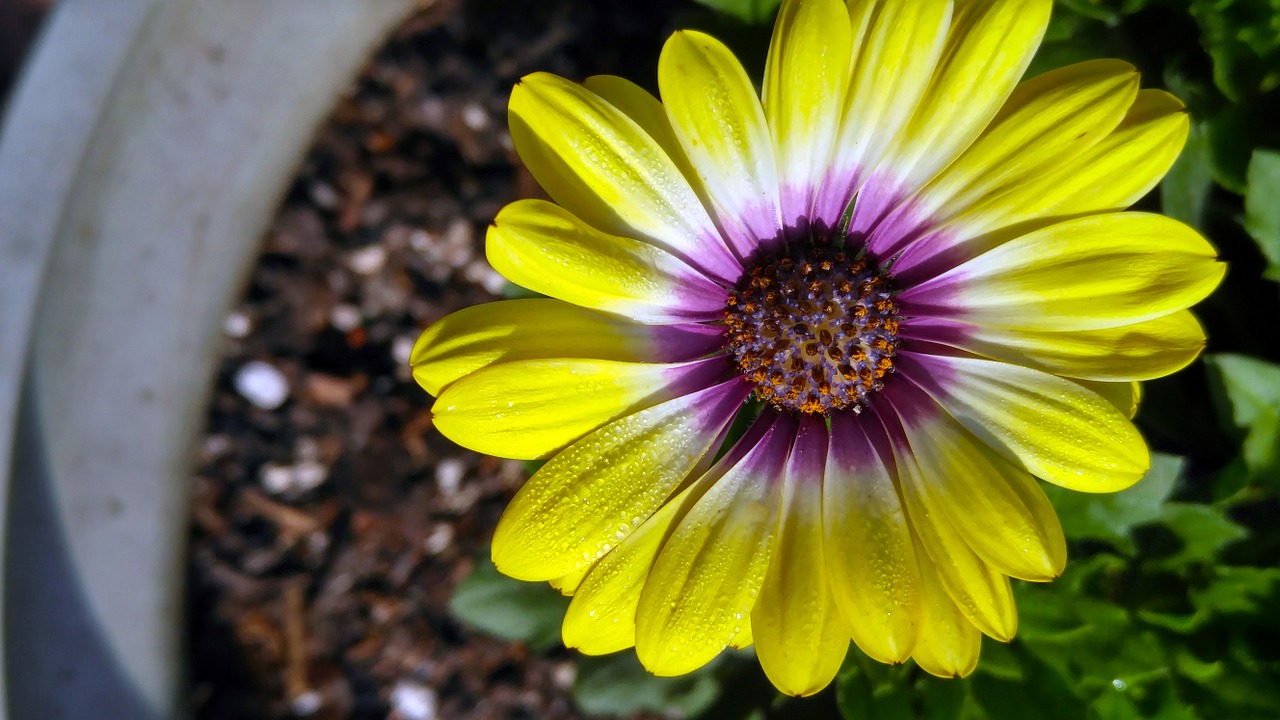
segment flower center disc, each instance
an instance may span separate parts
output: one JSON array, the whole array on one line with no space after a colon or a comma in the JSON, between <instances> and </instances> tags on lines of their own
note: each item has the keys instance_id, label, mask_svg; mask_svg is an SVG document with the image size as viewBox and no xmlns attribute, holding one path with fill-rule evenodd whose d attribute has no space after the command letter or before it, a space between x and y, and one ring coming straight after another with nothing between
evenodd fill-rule
<instances>
[{"instance_id":1,"label":"flower center disc","mask_svg":"<svg viewBox=\"0 0 1280 720\"><path fill-rule=\"evenodd\" d=\"M825 414L848 407L857 413L869 403L869 395L882 388L885 375L893 371L899 329L898 306L880 269L865 258L852 257L826 243L806 243L763 258L750 267L727 300L724 316L729 338L728 348L740 371L757 384L756 395L780 409Z\"/></svg>"}]
</instances>

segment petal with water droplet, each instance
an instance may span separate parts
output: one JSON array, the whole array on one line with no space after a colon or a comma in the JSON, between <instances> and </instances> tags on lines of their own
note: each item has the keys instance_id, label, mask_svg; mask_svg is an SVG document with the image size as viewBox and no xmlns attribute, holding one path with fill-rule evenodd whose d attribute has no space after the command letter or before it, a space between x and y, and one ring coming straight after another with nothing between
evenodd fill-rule
<instances>
[{"instance_id":1,"label":"petal with water droplet","mask_svg":"<svg viewBox=\"0 0 1280 720\"><path fill-rule=\"evenodd\" d=\"M750 618L757 654L768 678L784 693L801 696L812 695L827 686L838 672L848 649L850 632L834 601L825 570L822 512L824 471L828 447L827 431L822 417L815 415L804 416L786 467L776 548Z\"/></svg>"},{"instance_id":2,"label":"petal with water droplet","mask_svg":"<svg viewBox=\"0 0 1280 720\"><path fill-rule=\"evenodd\" d=\"M916 555L892 470L892 456L875 419L868 413L860 417L840 412L831 417L831 442L824 479L823 506L827 571L837 603L850 628L853 641L872 658L893 664L907 659L915 643L920 609L920 585ZM878 452L866 434L866 429L877 430L883 446Z\"/></svg>"},{"instance_id":3,"label":"petal with water droplet","mask_svg":"<svg viewBox=\"0 0 1280 720\"><path fill-rule=\"evenodd\" d=\"M547 297L496 302L466 308L442 318L424 331L415 344L409 361L416 381L431 394L437 395L451 383L473 372L501 362L554 358L591 358L622 361L681 362L705 356L722 344L721 329L703 325L642 325Z\"/></svg>"},{"instance_id":4,"label":"petal with water droplet","mask_svg":"<svg viewBox=\"0 0 1280 720\"><path fill-rule=\"evenodd\" d=\"M526 199L508 204L495 218L486 235L486 255L495 270L513 282L534 291L590 309L613 313L641 323L657 324L711 320L721 316L727 291L675 256L654 245L628 237L612 235L597 230L559 206L542 200Z\"/></svg>"},{"instance_id":5,"label":"petal with water droplet","mask_svg":"<svg viewBox=\"0 0 1280 720\"><path fill-rule=\"evenodd\" d=\"M737 636L749 617L773 551L783 468L795 430L794 419L767 411L756 427L764 430L746 434L736 447L700 479L685 504L688 509L662 548L647 581L637 609L636 650L642 665L661 677L688 673L709 662Z\"/></svg>"},{"instance_id":6,"label":"petal with water droplet","mask_svg":"<svg viewBox=\"0 0 1280 720\"><path fill-rule=\"evenodd\" d=\"M713 278L728 283L735 282L742 269L681 171L657 142L621 110L579 85L547 73L535 73L523 78L512 92L509 104L510 131L516 150L539 184L562 206L597 229L610 234L649 241L699 268Z\"/></svg>"},{"instance_id":7,"label":"petal with water droplet","mask_svg":"<svg viewBox=\"0 0 1280 720\"><path fill-rule=\"evenodd\" d=\"M1045 331L1095 330L1145 322L1189 307L1212 293L1225 274L1225 265L1217 260L1216 250L1192 228L1169 218L1146 213L1124 212L1073 218L1030 232L982 254L942 274L904 290L897 298L905 314L944 316L987 325Z\"/></svg>"},{"instance_id":8,"label":"petal with water droplet","mask_svg":"<svg viewBox=\"0 0 1280 720\"><path fill-rule=\"evenodd\" d=\"M1002 573L1025 580L1038 581L1051 580L1062 572L1066 559L1065 540L1056 515L1046 496L1027 472L997 455L944 412L902 418L913 452L924 478L919 490L927 513L945 517L978 555Z\"/></svg>"},{"instance_id":9,"label":"petal with water droplet","mask_svg":"<svg viewBox=\"0 0 1280 720\"><path fill-rule=\"evenodd\" d=\"M923 470L916 458L916 445L933 442L929 437L909 437L898 415L912 415L901 393L895 393L892 411L883 406L878 415L885 425L892 447L905 506L910 523L926 554L920 557L921 567L930 562L938 574L941 584L964 616L984 633L1002 641L1009 641L1016 632L1017 616L1008 578L994 569L977 555L944 514L931 512L926 496L926 484L933 480Z\"/></svg>"},{"instance_id":10,"label":"petal with water droplet","mask_svg":"<svg viewBox=\"0 0 1280 720\"><path fill-rule=\"evenodd\" d=\"M750 387L735 380L625 416L591 433L548 461L519 491L499 521L491 548L495 565L504 573L523 580L548 580L566 575L598 560L661 506L680 483L700 464L738 410Z\"/></svg>"},{"instance_id":11,"label":"petal with water droplet","mask_svg":"<svg viewBox=\"0 0 1280 720\"><path fill-rule=\"evenodd\" d=\"M673 522L682 516L679 511L693 486L664 505L591 568L575 593L562 624L562 638L565 645L589 655L601 655L632 647L635 643L635 616L640 594L657 553Z\"/></svg>"},{"instance_id":12,"label":"petal with water droplet","mask_svg":"<svg viewBox=\"0 0 1280 720\"><path fill-rule=\"evenodd\" d=\"M710 205L727 241L740 257L751 257L762 239L773 239L781 229L777 176L773 145L760 101L745 70L723 43L701 32L685 30L674 33L664 45L659 59L658 79L661 96L676 137L710 201Z\"/></svg>"},{"instance_id":13,"label":"petal with water droplet","mask_svg":"<svg viewBox=\"0 0 1280 720\"><path fill-rule=\"evenodd\" d=\"M1022 465L1034 475L1067 488L1087 492L1113 492L1130 486L1143 476L1151 463L1148 448L1135 427L1112 403L1077 383L1032 369L1006 363L973 358L944 357L905 352L900 355L899 370L934 399L963 426L1002 455Z\"/></svg>"},{"instance_id":14,"label":"petal with water droplet","mask_svg":"<svg viewBox=\"0 0 1280 720\"><path fill-rule=\"evenodd\" d=\"M470 374L447 387L431 408L436 429L456 443L482 453L516 459L532 459L546 456L613 420L715 383L727 370L722 358L674 364L634 363L592 359L565 358L515 361L493 365Z\"/></svg>"},{"instance_id":15,"label":"petal with water droplet","mask_svg":"<svg viewBox=\"0 0 1280 720\"><path fill-rule=\"evenodd\" d=\"M967 676L976 668L981 647L981 632L961 613L944 588L934 567L926 563L921 569L923 598L919 639L911 656L923 670L936 676L946 678Z\"/></svg>"}]
</instances>

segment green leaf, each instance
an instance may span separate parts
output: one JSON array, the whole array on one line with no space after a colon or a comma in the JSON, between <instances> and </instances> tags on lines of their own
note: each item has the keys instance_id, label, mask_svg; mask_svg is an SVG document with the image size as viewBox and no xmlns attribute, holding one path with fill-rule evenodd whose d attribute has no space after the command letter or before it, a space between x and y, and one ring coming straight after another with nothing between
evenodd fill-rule
<instances>
[{"instance_id":1,"label":"green leaf","mask_svg":"<svg viewBox=\"0 0 1280 720\"><path fill-rule=\"evenodd\" d=\"M989 639L984 639L979 662L975 672L989 674L1002 679L1015 681L1023 679L1023 671L1016 656L1012 652L1009 645L993 641Z\"/></svg>"},{"instance_id":2,"label":"green leaf","mask_svg":"<svg viewBox=\"0 0 1280 720\"><path fill-rule=\"evenodd\" d=\"M990 675L975 675L972 679L972 691L975 702L992 719L1017 718L1033 716L1039 720L1078 720L1085 716L1085 703L1063 676L1035 657L1021 651L1020 660L1026 679L1019 681L1004 680Z\"/></svg>"},{"instance_id":3,"label":"green leaf","mask_svg":"<svg viewBox=\"0 0 1280 720\"><path fill-rule=\"evenodd\" d=\"M1212 378L1221 385L1229 402L1232 419L1238 428L1245 429L1251 426L1266 414L1280 409L1280 365L1244 355L1220 353L1204 357Z\"/></svg>"},{"instance_id":4,"label":"green leaf","mask_svg":"<svg viewBox=\"0 0 1280 720\"><path fill-rule=\"evenodd\" d=\"M1267 278L1280 282L1280 152L1259 149L1254 151L1248 167L1245 201L1245 229L1252 237L1268 262L1268 267L1264 273Z\"/></svg>"},{"instance_id":5,"label":"green leaf","mask_svg":"<svg viewBox=\"0 0 1280 720\"><path fill-rule=\"evenodd\" d=\"M701 4L721 13L728 15L747 24L764 24L772 21L782 0L695 0Z\"/></svg>"},{"instance_id":6,"label":"green leaf","mask_svg":"<svg viewBox=\"0 0 1280 720\"><path fill-rule=\"evenodd\" d=\"M1091 698L1119 678L1132 686L1168 672L1169 660L1157 634L1135 622L1134 614L1109 597L1104 599L1093 594L1100 588L1110 594L1118 582L1133 582L1119 558L1104 555L1069 565L1063 578L1048 585L1019 583L1014 586L1020 614L1019 635L1011 649L1022 657L1033 656L1042 667L1033 673L1024 659L1024 684L1035 682L1035 675L1051 670L1081 698Z\"/></svg>"},{"instance_id":7,"label":"green leaf","mask_svg":"<svg viewBox=\"0 0 1280 720\"><path fill-rule=\"evenodd\" d=\"M1276 483L1280 474L1280 365L1244 355L1228 354L1206 356L1205 361L1220 404L1225 404L1224 414L1229 415L1236 429L1246 431L1242 449L1242 458L1252 478Z\"/></svg>"},{"instance_id":8,"label":"green leaf","mask_svg":"<svg viewBox=\"0 0 1280 720\"><path fill-rule=\"evenodd\" d=\"M1262 93L1280 86L1280 67L1276 61L1280 51L1280 0L1193 0L1189 10L1200 27L1203 46L1213 60L1214 82L1225 96L1237 102L1250 95Z\"/></svg>"},{"instance_id":9,"label":"green leaf","mask_svg":"<svg viewBox=\"0 0 1280 720\"><path fill-rule=\"evenodd\" d=\"M1213 176L1210 168L1209 149L1206 130L1200 123L1193 123L1185 146L1181 154L1161 183L1160 190L1161 203L1164 214L1198 228L1203 228L1205 215L1213 184Z\"/></svg>"},{"instance_id":10,"label":"green leaf","mask_svg":"<svg viewBox=\"0 0 1280 720\"><path fill-rule=\"evenodd\" d=\"M1256 612L1265 607L1276 607L1277 595L1280 590L1280 568L1273 567L1261 568L1221 566L1216 568L1213 580L1203 589L1192 591L1192 600L1197 607L1207 611L1223 614L1247 614ZM1263 604L1264 600L1270 600L1270 604Z\"/></svg>"},{"instance_id":11,"label":"green leaf","mask_svg":"<svg viewBox=\"0 0 1280 720\"><path fill-rule=\"evenodd\" d=\"M906 682L906 666L892 667L880 665L854 649L849 655L837 679L837 703L842 717L852 720L858 718L882 718L886 720L913 720L916 716L911 704L911 694Z\"/></svg>"},{"instance_id":12,"label":"green leaf","mask_svg":"<svg viewBox=\"0 0 1280 720\"><path fill-rule=\"evenodd\" d=\"M477 562L474 569L456 590L450 604L450 610L460 620L483 631L508 640L524 641L535 651L543 651L560 643L560 628L569 600L546 584L522 582L500 574L489 560L484 559Z\"/></svg>"},{"instance_id":13,"label":"green leaf","mask_svg":"<svg viewBox=\"0 0 1280 720\"><path fill-rule=\"evenodd\" d=\"M1109 25L1115 25L1126 16L1134 13L1140 10L1148 4L1149 0L1061 0L1060 5L1080 15L1105 22Z\"/></svg>"},{"instance_id":14,"label":"green leaf","mask_svg":"<svg viewBox=\"0 0 1280 720\"><path fill-rule=\"evenodd\" d=\"M1220 661L1207 662L1200 659L1187 648L1183 647L1177 650L1175 654L1175 665L1179 673L1195 682L1204 683L1212 682L1221 677L1224 671L1224 663Z\"/></svg>"},{"instance_id":15,"label":"green leaf","mask_svg":"<svg viewBox=\"0 0 1280 720\"><path fill-rule=\"evenodd\" d=\"M970 684L962 680L937 678L932 676L922 676L916 684L916 693L922 700L924 712L919 717L934 718L941 720L949 720L962 717L965 713L965 707L970 702L969 695Z\"/></svg>"},{"instance_id":16,"label":"green leaf","mask_svg":"<svg viewBox=\"0 0 1280 720\"><path fill-rule=\"evenodd\" d=\"M972 680L942 679L927 674L914 665L888 666L873 661L854 649L849 655L836 681L836 699L841 716L849 720L863 720L870 717L880 720L986 720L971 696Z\"/></svg>"},{"instance_id":17,"label":"green leaf","mask_svg":"<svg viewBox=\"0 0 1280 720\"><path fill-rule=\"evenodd\" d=\"M690 674L673 678L656 677L646 671L636 658L634 653L628 651L610 656L582 658L573 690L574 698L580 709L590 714L607 715L629 715L640 712L658 713L665 716L694 717L709 708L721 693L721 684L714 674L716 661Z\"/></svg>"},{"instance_id":18,"label":"green leaf","mask_svg":"<svg viewBox=\"0 0 1280 720\"><path fill-rule=\"evenodd\" d=\"M1265 481L1270 480L1272 485L1280 485L1280 411L1268 408L1257 417L1247 433L1242 446L1242 458L1252 477Z\"/></svg>"},{"instance_id":19,"label":"green leaf","mask_svg":"<svg viewBox=\"0 0 1280 720\"><path fill-rule=\"evenodd\" d=\"M1225 615L1246 615L1257 611L1264 601L1274 600L1270 596L1280 580L1280 569L1220 566L1214 569L1214 577L1205 585L1189 591L1195 610L1189 614L1175 614L1144 610L1138 612L1139 617L1147 623L1181 634L1190 634ZM1187 667L1179 671L1188 675L1220 672L1219 663L1202 663L1191 654L1179 658L1179 662Z\"/></svg>"},{"instance_id":20,"label":"green leaf","mask_svg":"<svg viewBox=\"0 0 1280 720\"><path fill-rule=\"evenodd\" d=\"M1246 194L1248 169L1255 151L1260 146L1276 144L1275 127L1273 119L1278 98L1273 94L1258 99L1246 105L1229 105L1210 118L1207 123L1210 154L1210 168L1217 183L1235 194L1242 195Z\"/></svg>"},{"instance_id":21,"label":"green leaf","mask_svg":"<svg viewBox=\"0 0 1280 720\"><path fill-rule=\"evenodd\" d=\"M1185 464L1184 458L1156 453L1152 457L1152 465L1146 476L1131 488L1109 495L1095 495L1071 492L1048 484L1045 489L1059 514L1067 537L1074 540L1089 539L1110 542L1125 553L1132 554L1137 551L1131 535L1132 528L1158 520L1161 515L1162 507L1172 492Z\"/></svg>"},{"instance_id":22,"label":"green leaf","mask_svg":"<svg viewBox=\"0 0 1280 720\"><path fill-rule=\"evenodd\" d=\"M1153 720L1198 720L1199 716L1179 700L1174 693L1173 684L1166 675L1136 688L1121 680L1102 692L1091 705L1089 717L1101 720L1128 720L1132 718L1149 718Z\"/></svg>"},{"instance_id":23,"label":"green leaf","mask_svg":"<svg viewBox=\"0 0 1280 720\"><path fill-rule=\"evenodd\" d=\"M1163 558L1160 564L1166 567L1173 567L1200 562L1206 563L1212 561L1221 547L1230 542L1242 538L1247 534L1244 528L1225 517L1221 508L1207 505L1187 503L1170 503L1163 508L1159 518L1160 522L1174 532L1182 542L1182 548L1171 557Z\"/></svg>"},{"instance_id":24,"label":"green leaf","mask_svg":"<svg viewBox=\"0 0 1280 720\"><path fill-rule=\"evenodd\" d=\"M1103 56L1113 56L1124 57L1130 54L1123 40L1117 33L1111 32L1107 22L1102 22L1097 16L1102 15L1104 20L1112 17L1111 11L1087 12L1059 12L1054 10L1042 41L1024 74L1024 78L1033 77L1047 71ZM1078 4L1087 6L1089 0L1079 0Z\"/></svg>"}]
</instances>

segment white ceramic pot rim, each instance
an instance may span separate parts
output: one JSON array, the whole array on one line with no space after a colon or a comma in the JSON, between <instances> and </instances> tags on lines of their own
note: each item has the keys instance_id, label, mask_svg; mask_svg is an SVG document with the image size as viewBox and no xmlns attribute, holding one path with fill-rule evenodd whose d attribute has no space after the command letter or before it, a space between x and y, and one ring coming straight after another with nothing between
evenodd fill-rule
<instances>
[{"instance_id":1,"label":"white ceramic pot rim","mask_svg":"<svg viewBox=\"0 0 1280 720\"><path fill-rule=\"evenodd\" d=\"M316 127L382 36L423 0L286 0L230 3L195 0L65 0L57 7L13 97L0 136L0 480L0 540L4 545L0 672L0 718L168 718L180 716L182 569L191 442L200 425L217 350L221 319L239 289L262 233Z\"/></svg>"}]
</instances>

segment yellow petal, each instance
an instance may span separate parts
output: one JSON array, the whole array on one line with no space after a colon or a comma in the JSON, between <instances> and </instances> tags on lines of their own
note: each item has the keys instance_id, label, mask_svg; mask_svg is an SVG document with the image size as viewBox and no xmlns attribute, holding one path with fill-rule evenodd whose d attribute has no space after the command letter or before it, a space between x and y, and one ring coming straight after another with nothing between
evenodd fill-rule
<instances>
[{"instance_id":1,"label":"yellow petal","mask_svg":"<svg viewBox=\"0 0 1280 720\"><path fill-rule=\"evenodd\" d=\"M1138 90L1138 75L1132 65L1116 60L1094 60L1050 71L1019 84L983 134L924 191L925 205L932 207L965 207L992 189L1023 180L1041 168L1050 167L1060 158L1077 154L1099 142L1119 124L1136 98Z\"/></svg>"},{"instance_id":2,"label":"yellow petal","mask_svg":"<svg viewBox=\"0 0 1280 720\"><path fill-rule=\"evenodd\" d=\"M900 369L973 434L1038 477L1070 489L1087 492L1113 492L1130 486L1143 476L1151 464L1147 445L1130 421L1106 399L1070 380L1016 365L979 359L933 356L904 353Z\"/></svg>"},{"instance_id":3,"label":"yellow petal","mask_svg":"<svg viewBox=\"0 0 1280 720\"><path fill-rule=\"evenodd\" d=\"M890 412L880 412L880 417L885 423L890 437L904 501L910 523L925 552L919 562L922 575L926 565L931 563L938 573L941 584L964 616L984 633L1006 642L1016 633L1017 621L1016 610L1007 577L998 572L976 554L946 516L931 512L925 495L928 484L937 480L923 470L916 457L923 445L933 441L926 437L910 437Z\"/></svg>"},{"instance_id":4,"label":"yellow petal","mask_svg":"<svg viewBox=\"0 0 1280 720\"><path fill-rule=\"evenodd\" d=\"M675 134L666 110L660 101L646 90L627 79L609 75L600 75L587 78L583 83L586 88L612 104L634 121L660 145L687 180L707 211L711 212L714 206L706 190L697 179L697 174Z\"/></svg>"},{"instance_id":5,"label":"yellow petal","mask_svg":"<svg viewBox=\"0 0 1280 720\"><path fill-rule=\"evenodd\" d=\"M850 633L835 603L827 580L823 546L823 475L828 446L826 427L820 417L809 415L802 422L786 468L776 548L751 615L751 625L758 658L767 677L783 694L809 696L826 687L838 672L848 648Z\"/></svg>"},{"instance_id":6,"label":"yellow petal","mask_svg":"<svg viewBox=\"0 0 1280 720\"><path fill-rule=\"evenodd\" d=\"M1225 266L1216 260L1216 250L1192 228L1164 216L1127 212L1083 217L1058 223L1017 238L983 254L938 277L904 291L899 298L906 314L951 316L981 324L1033 330L1075 331L1111 328L1151 320L1187 308L1210 294L1225 274Z\"/></svg>"},{"instance_id":7,"label":"yellow petal","mask_svg":"<svg viewBox=\"0 0 1280 720\"><path fill-rule=\"evenodd\" d=\"M721 240L718 231L684 176L655 140L621 110L582 87L545 72L526 76L513 91L509 103L510 130L515 148L535 178L556 202L604 233L648 240L685 260L713 278L728 283L736 282L742 267Z\"/></svg>"},{"instance_id":8,"label":"yellow petal","mask_svg":"<svg viewBox=\"0 0 1280 720\"><path fill-rule=\"evenodd\" d=\"M583 83L585 88L611 104L639 125L669 156L687 178L695 177L673 130L665 109L659 100L646 90L628 79L611 75L589 76Z\"/></svg>"},{"instance_id":9,"label":"yellow petal","mask_svg":"<svg viewBox=\"0 0 1280 720\"><path fill-rule=\"evenodd\" d=\"M865 434L866 419L839 412L831 417L831 441L824 485L823 507L827 569L834 597L850 629L853 640L867 655L881 662L900 663L909 656L916 642L921 596L916 554L892 472L881 457L883 451L890 463L893 455L882 442L881 452L874 448Z\"/></svg>"},{"instance_id":10,"label":"yellow petal","mask_svg":"<svg viewBox=\"0 0 1280 720\"><path fill-rule=\"evenodd\" d=\"M1066 559L1065 542L1059 522L1046 497L1028 473L997 456L949 417L935 413L919 422L904 418L904 424L923 482L912 491L919 496L928 515L945 517L960 536L983 560L1001 573L1026 580L1045 581L1061 575Z\"/></svg>"},{"instance_id":11,"label":"yellow petal","mask_svg":"<svg viewBox=\"0 0 1280 720\"><path fill-rule=\"evenodd\" d=\"M717 359L674 364L631 363L605 360L572 358L528 360L504 363L481 369L451 384L441 394L432 408L435 427L454 442L482 453L516 459L535 459L549 454L610 421L710 384L723 372L723 363Z\"/></svg>"},{"instance_id":12,"label":"yellow petal","mask_svg":"<svg viewBox=\"0 0 1280 720\"><path fill-rule=\"evenodd\" d=\"M924 600L921 621L920 637L912 656L920 667L930 674L944 678L965 677L976 668L981 646L981 632L964 617L943 587L937 572L931 563L925 562L921 568Z\"/></svg>"},{"instance_id":13,"label":"yellow petal","mask_svg":"<svg viewBox=\"0 0 1280 720\"><path fill-rule=\"evenodd\" d=\"M1061 376L1110 382L1154 379L1171 374L1191 363L1202 351L1206 341L1203 329L1189 310L1181 310L1164 316L1135 324L1101 329L1064 332L1049 330L1011 329L992 326L951 323L930 324L914 323L904 329L909 336L943 343L990 358L1027 366Z\"/></svg>"},{"instance_id":14,"label":"yellow petal","mask_svg":"<svg viewBox=\"0 0 1280 720\"><path fill-rule=\"evenodd\" d=\"M617 314L642 323L666 323L717 318L723 311L727 291L671 254L651 244L625 237L613 236L596 230L558 206L542 200L530 199L510 203L497 215L486 236L486 254L494 269L516 284L582 307Z\"/></svg>"},{"instance_id":15,"label":"yellow petal","mask_svg":"<svg viewBox=\"0 0 1280 720\"><path fill-rule=\"evenodd\" d=\"M902 277L918 265L933 266L959 252L962 261L999 243L971 232L924 234L937 226L938 219L957 216L987 196L999 197L1016 191L1018 186L1059 166L1064 160L1081 154L1102 140L1120 123L1138 93L1138 76L1133 66L1113 59L1080 63L1048 72L1019 84L985 132L956 160L876 228L867 241L872 252L883 258L902 253L895 264L895 273Z\"/></svg>"},{"instance_id":16,"label":"yellow petal","mask_svg":"<svg viewBox=\"0 0 1280 720\"><path fill-rule=\"evenodd\" d=\"M1037 174L988 194L957 214L954 219L936 218L956 232L974 236L999 230L999 234L981 241L987 247L1026 231L1028 221L1041 226L1063 218L1084 214L1123 210L1141 198L1157 184L1178 156L1187 138L1190 123L1184 105L1166 91L1141 90L1120 124L1104 138L1082 152L1068 156Z\"/></svg>"},{"instance_id":17,"label":"yellow petal","mask_svg":"<svg viewBox=\"0 0 1280 720\"><path fill-rule=\"evenodd\" d=\"M497 524L492 547L493 561L502 573L522 580L548 580L567 575L595 562L657 510L711 449L740 406L750 388L736 380L630 414L599 429L552 458L520 489ZM573 394L573 403L584 403L589 394Z\"/></svg>"},{"instance_id":18,"label":"yellow petal","mask_svg":"<svg viewBox=\"0 0 1280 720\"><path fill-rule=\"evenodd\" d=\"M574 572L556 579L549 580L548 584L565 596L573 596L581 585L587 574L594 566L588 565Z\"/></svg>"},{"instance_id":19,"label":"yellow petal","mask_svg":"<svg viewBox=\"0 0 1280 720\"><path fill-rule=\"evenodd\" d=\"M720 334L716 328L700 325L650 326L629 322L552 299L535 298L496 302L469 307L446 316L425 330L414 345L410 360L415 380L432 395L439 395L442 389L463 376L493 364L521 360L576 357L626 361L676 362L702 357L718 347Z\"/></svg>"},{"instance_id":20,"label":"yellow petal","mask_svg":"<svg viewBox=\"0 0 1280 720\"><path fill-rule=\"evenodd\" d=\"M911 119L898 133L891 161L886 163L884 179L898 186L913 189L922 185L956 158L985 129L1017 84L1038 47L1048 21L1051 7L1050 0L974 0L956 3L945 45L931 81Z\"/></svg>"},{"instance_id":21,"label":"yellow petal","mask_svg":"<svg viewBox=\"0 0 1280 720\"><path fill-rule=\"evenodd\" d=\"M892 140L912 115L931 79L942 50L951 18L952 4L945 0L919 0L911 2L874 2L870 0L850 2L850 17L855 39L850 85L846 95L843 119L826 178L818 202L816 215L830 227L837 226L848 204L871 172L882 159Z\"/></svg>"},{"instance_id":22,"label":"yellow petal","mask_svg":"<svg viewBox=\"0 0 1280 720\"><path fill-rule=\"evenodd\" d=\"M782 5L775 23L764 75L762 100L777 156L783 224L788 227L803 226L807 221L833 146L842 110L853 41L845 7L840 0L787 0Z\"/></svg>"},{"instance_id":23,"label":"yellow petal","mask_svg":"<svg viewBox=\"0 0 1280 720\"><path fill-rule=\"evenodd\" d=\"M658 80L661 96L676 135L712 205L717 222L739 257L747 257L754 253L760 240L776 237L781 228L778 201L778 186L772 143L761 105L749 78L734 56L720 41L697 31L678 31L666 43L659 58Z\"/></svg>"},{"instance_id":24,"label":"yellow petal","mask_svg":"<svg viewBox=\"0 0 1280 720\"><path fill-rule=\"evenodd\" d=\"M635 616L640 594L657 553L673 522L683 516L680 512L690 491L690 487L664 505L594 565L574 595L564 618L561 635L565 645L589 655L609 654L635 645Z\"/></svg>"},{"instance_id":25,"label":"yellow petal","mask_svg":"<svg viewBox=\"0 0 1280 720\"><path fill-rule=\"evenodd\" d=\"M1077 384L1101 396L1109 402L1128 418L1133 419L1136 415L1142 395L1141 383L1137 382L1108 382L1084 380L1074 380Z\"/></svg>"},{"instance_id":26,"label":"yellow petal","mask_svg":"<svg viewBox=\"0 0 1280 720\"><path fill-rule=\"evenodd\" d=\"M786 415L759 423L764 432L749 432L738 445L745 451L728 455L698 481L687 502L688 510L662 548L645 585L637 610L636 649L642 665L658 676L680 675L701 667L720 653L750 620L750 614L770 560L774 544L783 465L795 430L793 421Z\"/></svg>"}]
</instances>

